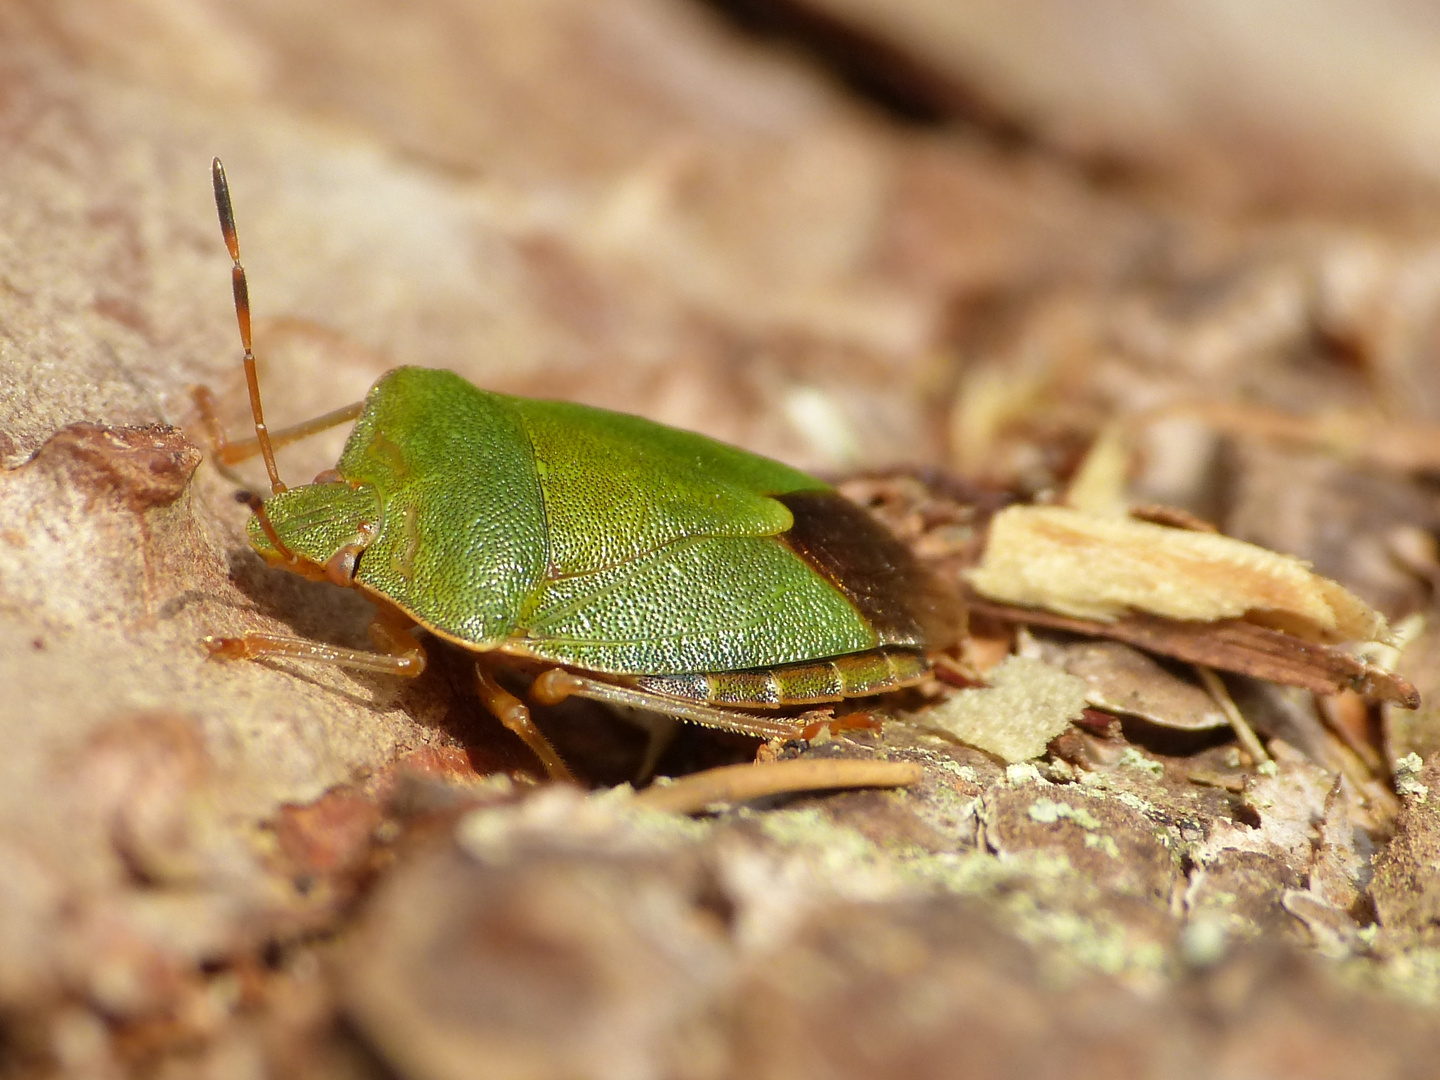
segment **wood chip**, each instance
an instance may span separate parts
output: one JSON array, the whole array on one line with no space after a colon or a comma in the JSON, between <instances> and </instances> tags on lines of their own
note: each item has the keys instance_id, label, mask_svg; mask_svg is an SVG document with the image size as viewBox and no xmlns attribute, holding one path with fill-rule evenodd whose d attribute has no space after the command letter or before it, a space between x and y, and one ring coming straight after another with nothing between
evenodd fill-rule
<instances>
[{"instance_id":1,"label":"wood chip","mask_svg":"<svg viewBox=\"0 0 1440 1080\"><path fill-rule=\"evenodd\" d=\"M912 718L919 723L993 755L1011 765L1043 756L1050 742L1083 714L1086 698L1086 682L1036 657L1010 656L987 675L989 686L960 690Z\"/></svg>"}]
</instances>

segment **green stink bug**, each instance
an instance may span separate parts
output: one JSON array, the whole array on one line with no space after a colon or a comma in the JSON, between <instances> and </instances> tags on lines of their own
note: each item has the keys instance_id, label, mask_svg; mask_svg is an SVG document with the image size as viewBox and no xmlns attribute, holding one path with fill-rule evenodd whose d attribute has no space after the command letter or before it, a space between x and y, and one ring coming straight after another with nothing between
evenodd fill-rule
<instances>
[{"instance_id":1,"label":"green stink bug","mask_svg":"<svg viewBox=\"0 0 1440 1080\"><path fill-rule=\"evenodd\" d=\"M203 393L198 397L218 455L226 464L261 454L273 494L252 501L249 542L271 565L357 590L376 604L371 652L270 635L206 639L212 654L232 658L287 656L406 676L419 675L427 661L415 627L476 653L476 684L485 706L528 743L553 777L569 778L569 771L519 701L496 683L497 657L544 666L530 693L543 704L575 695L642 708L764 738L795 736L799 726L767 711L883 692L912 684L928 674L927 652L955 642L962 613L957 597L863 509L803 472L699 435L579 404L514 397L480 390L451 372L403 366L382 375L362 402L271 436L264 423L251 340L248 292L224 169L217 158L211 166L221 228L233 262L233 283L256 438L228 444ZM279 478L272 448L353 419L355 426L335 467L304 486L288 489Z\"/></svg>"}]
</instances>

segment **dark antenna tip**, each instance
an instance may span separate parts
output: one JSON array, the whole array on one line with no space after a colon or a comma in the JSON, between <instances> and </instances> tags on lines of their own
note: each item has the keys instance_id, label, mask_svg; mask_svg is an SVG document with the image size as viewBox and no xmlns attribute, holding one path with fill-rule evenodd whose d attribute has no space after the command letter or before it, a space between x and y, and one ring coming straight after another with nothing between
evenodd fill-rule
<instances>
[{"instance_id":1,"label":"dark antenna tip","mask_svg":"<svg viewBox=\"0 0 1440 1080\"><path fill-rule=\"evenodd\" d=\"M238 239L233 209L226 176L222 162L218 156L212 159L212 181L219 220L225 242L232 259L238 261L239 257Z\"/></svg>"},{"instance_id":2,"label":"dark antenna tip","mask_svg":"<svg viewBox=\"0 0 1440 1080\"><path fill-rule=\"evenodd\" d=\"M212 178L217 209L223 236L233 262L232 279L236 317L244 353L243 362L258 444L270 479L273 493L278 494L286 490L278 474L268 430L264 421L255 359L252 350L251 317L247 278L240 260L238 241L228 184L222 163L218 157L212 158ZM273 536L280 551L287 550Z\"/></svg>"}]
</instances>

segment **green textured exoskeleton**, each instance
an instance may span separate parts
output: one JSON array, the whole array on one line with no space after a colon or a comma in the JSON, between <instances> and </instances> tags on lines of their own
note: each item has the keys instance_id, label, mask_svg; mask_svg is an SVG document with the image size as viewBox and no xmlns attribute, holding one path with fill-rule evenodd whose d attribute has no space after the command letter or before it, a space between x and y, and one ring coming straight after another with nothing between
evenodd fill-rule
<instances>
[{"instance_id":1,"label":"green textured exoskeleton","mask_svg":"<svg viewBox=\"0 0 1440 1080\"><path fill-rule=\"evenodd\" d=\"M223 175L216 162L217 201L236 269L236 292L258 429L254 448L221 445L224 460L263 452L275 489L248 526L251 543L272 564L355 588L379 605L372 636L382 652L369 653L262 635L211 641L211 650L226 656L291 655L413 675L425 664L414 625L481 655L477 681L484 702L535 749L554 776L566 769L517 701L495 683L483 658L513 656L556 668L535 683L542 702L578 693L768 737L793 735L796 727L761 711L879 692L911 684L928 673L927 652L955 642L959 603L867 512L800 471L701 436L630 416L569 403L512 397L478 389L451 372L402 366L381 377L362 404L296 430L293 437L354 417L356 425L334 470L301 487L286 489L278 480L260 410L248 338L248 305Z\"/></svg>"}]
</instances>

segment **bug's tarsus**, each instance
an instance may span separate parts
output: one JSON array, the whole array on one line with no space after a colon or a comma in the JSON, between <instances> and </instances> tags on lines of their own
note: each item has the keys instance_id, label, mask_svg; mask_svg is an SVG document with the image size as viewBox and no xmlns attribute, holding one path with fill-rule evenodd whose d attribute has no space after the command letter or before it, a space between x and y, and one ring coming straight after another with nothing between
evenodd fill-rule
<instances>
[{"instance_id":1,"label":"bug's tarsus","mask_svg":"<svg viewBox=\"0 0 1440 1080\"><path fill-rule=\"evenodd\" d=\"M233 209L226 176L220 159L216 156L212 162L212 177L215 197L222 234L233 262L232 279L236 315L244 354L243 362L258 444L267 469L273 493L278 494L286 490L286 485L280 480L268 431L264 421L251 333L251 315L246 274L241 262Z\"/></svg>"}]
</instances>

